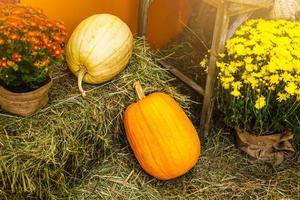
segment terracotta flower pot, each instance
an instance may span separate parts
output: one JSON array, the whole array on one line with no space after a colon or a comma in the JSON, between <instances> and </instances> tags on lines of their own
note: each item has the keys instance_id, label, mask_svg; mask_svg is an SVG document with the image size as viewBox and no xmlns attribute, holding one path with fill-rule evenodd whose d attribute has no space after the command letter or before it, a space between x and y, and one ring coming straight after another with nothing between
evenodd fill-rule
<instances>
[{"instance_id":1,"label":"terracotta flower pot","mask_svg":"<svg viewBox=\"0 0 300 200\"><path fill-rule=\"evenodd\" d=\"M44 85L37 89L33 91L21 93L18 93L12 92L0 86L0 105L2 109L14 114L22 116L29 116L31 115L41 108L47 104L48 100L48 92L50 88L52 85L52 81L50 78L50 81Z\"/></svg>"}]
</instances>

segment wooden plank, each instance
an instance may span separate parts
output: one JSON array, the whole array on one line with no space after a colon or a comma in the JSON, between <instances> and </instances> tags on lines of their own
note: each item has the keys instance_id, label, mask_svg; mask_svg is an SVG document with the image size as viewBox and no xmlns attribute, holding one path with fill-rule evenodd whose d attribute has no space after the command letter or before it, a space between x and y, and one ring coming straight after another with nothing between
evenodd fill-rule
<instances>
[{"instance_id":1,"label":"wooden plank","mask_svg":"<svg viewBox=\"0 0 300 200\"><path fill-rule=\"evenodd\" d=\"M273 5L274 4L274 0L225 0L230 3L234 3L246 5L259 7L262 8L267 8Z\"/></svg>"},{"instance_id":2,"label":"wooden plank","mask_svg":"<svg viewBox=\"0 0 300 200\"><path fill-rule=\"evenodd\" d=\"M237 29L247 20L249 19L253 12L247 12L249 13L245 13L242 15L238 16L235 20L231 25L228 31L226 39L228 39L232 37Z\"/></svg>"},{"instance_id":3,"label":"wooden plank","mask_svg":"<svg viewBox=\"0 0 300 200\"><path fill-rule=\"evenodd\" d=\"M246 5L231 4L229 8L228 9L229 14L230 16L243 15L243 14L253 12L257 10L262 9L261 7Z\"/></svg>"},{"instance_id":4,"label":"wooden plank","mask_svg":"<svg viewBox=\"0 0 300 200\"><path fill-rule=\"evenodd\" d=\"M223 0L204 0L202 1L212 6L217 8L217 6L218 8L220 4L223 4Z\"/></svg>"},{"instance_id":5,"label":"wooden plank","mask_svg":"<svg viewBox=\"0 0 300 200\"><path fill-rule=\"evenodd\" d=\"M194 81L188 77L180 71L175 67L171 65L170 65L165 62L161 60L156 61L160 64L174 75L183 82L190 87L199 94L203 96L204 96L204 89Z\"/></svg>"},{"instance_id":6,"label":"wooden plank","mask_svg":"<svg viewBox=\"0 0 300 200\"><path fill-rule=\"evenodd\" d=\"M296 11L296 20L300 21L300 9L297 13ZM300 6L299 5L299 7L300 7Z\"/></svg>"},{"instance_id":7,"label":"wooden plank","mask_svg":"<svg viewBox=\"0 0 300 200\"><path fill-rule=\"evenodd\" d=\"M138 36L145 36L147 31L148 18L148 14L149 8L152 2L152 0L140 0L139 3L138 21Z\"/></svg>"},{"instance_id":8,"label":"wooden plank","mask_svg":"<svg viewBox=\"0 0 300 200\"><path fill-rule=\"evenodd\" d=\"M217 8L217 14L214 28L213 39L208 69L208 73L206 81L204 100L202 109L200 125L201 127L201 133L207 136L209 132L214 100L213 99L214 90L216 78L216 67L217 55L224 49L225 41L227 36L227 32L229 24L229 17L227 12L228 4L224 2L224 4Z\"/></svg>"},{"instance_id":9,"label":"wooden plank","mask_svg":"<svg viewBox=\"0 0 300 200\"><path fill-rule=\"evenodd\" d=\"M274 0L203 0L203 2L204 2L215 7L217 7L225 2L229 3L233 3L247 6L253 6L263 8L267 8L273 5L274 4Z\"/></svg>"}]
</instances>

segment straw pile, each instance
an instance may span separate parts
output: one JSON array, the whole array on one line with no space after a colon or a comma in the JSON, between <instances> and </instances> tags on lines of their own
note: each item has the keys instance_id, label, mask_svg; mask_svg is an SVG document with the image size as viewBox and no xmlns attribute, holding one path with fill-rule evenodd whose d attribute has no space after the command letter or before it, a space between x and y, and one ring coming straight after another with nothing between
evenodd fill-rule
<instances>
[{"instance_id":1,"label":"straw pile","mask_svg":"<svg viewBox=\"0 0 300 200\"><path fill-rule=\"evenodd\" d=\"M236 200L263 200L267 199L282 200L294 200L299 199L300 195L300 140L294 144L297 150L293 156L287 159L280 166L274 166L248 157L236 148L232 142L231 137L232 134L220 129L216 129L210 134L214 135L202 142L202 154L196 166L185 175L170 181L160 181L146 174L139 166L130 149L125 145L114 148L114 152L104 160L93 170L84 179L81 184L73 188L71 195L72 199L93 200L105 199L110 200L114 199L157 200L219 200L235 199Z\"/></svg>"},{"instance_id":2,"label":"straw pile","mask_svg":"<svg viewBox=\"0 0 300 200\"><path fill-rule=\"evenodd\" d=\"M127 68L110 82L98 86L84 85L85 89L89 91L86 98L81 97L76 86L76 78L70 74L66 67L57 67L53 70L54 84L50 93L50 100L48 105L32 117L22 118L10 115L1 111L0 120L0 199L55 199L69 196L70 189L76 184L80 183L82 178L101 160L114 148L114 143L123 143L125 139L122 129L122 113L127 105L137 100L132 86L135 80L139 80L144 88L146 94L155 91L164 91L172 95L183 107L187 108L189 103L186 97L177 93L175 89L169 86L169 82L174 79L166 72L157 66L153 59L153 56L142 39L138 39L135 44L134 54Z\"/></svg>"}]
</instances>

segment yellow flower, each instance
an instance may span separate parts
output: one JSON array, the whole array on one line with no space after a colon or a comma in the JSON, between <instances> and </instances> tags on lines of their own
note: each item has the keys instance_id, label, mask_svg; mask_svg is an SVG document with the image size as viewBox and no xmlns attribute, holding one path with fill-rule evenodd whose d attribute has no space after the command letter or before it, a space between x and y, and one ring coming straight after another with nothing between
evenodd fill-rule
<instances>
[{"instance_id":1,"label":"yellow flower","mask_svg":"<svg viewBox=\"0 0 300 200\"><path fill-rule=\"evenodd\" d=\"M239 44L235 46L235 51L238 56L242 56L246 55L246 52L244 46L241 44Z\"/></svg>"},{"instance_id":2,"label":"yellow flower","mask_svg":"<svg viewBox=\"0 0 300 200\"><path fill-rule=\"evenodd\" d=\"M289 97L291 95L284 93L280 93L280 91L277 95L277 99L279 102L286 101Z\"/></svg>"},{"instance_id":3,"label":"yellow flower","mask_svg":"<svg viewBox=\"0 0 300 200\"><path fill-rule=\"evenodd\" d=\"M265 97L263 96L259 96L256 101L255 104L255 108L259 110L263 108L266 104Z\"/></svg>"},{"instance_id":4,"label":"yellow flower","mask_svg":"<svg viewBox=\"0 0 300 200\"><path fill-rule=\"evenodd\" d=\"M292 80L293 80L294 77L289 73L285 72L282 74L282 80L283 78L284 82L288 82Z\"/></svg>"},{"instance_id":5,"label":"yellow flower","mask_svg":"<svg viewBox=\"0 0 300 200\"><path fill-rule=\"evenodd\" d=\"M239 81L235 82L231 82L233 83L231 84L233 88L233 92L232 90L231 95L235 96L236 97L242 96L241 95L241 94L239 90L242 86L242 83Z\"/></svg>"},{"instance_id":6,"label":"yellow flower","mask_svg":"<svg viewBox=\"0 0 300 200\"><path fill-rule=\"evenodd\" d=\"M271 75L269 79L271 85L272 83L272 85L275 84L279 84L280 78L281 77L277 74L272 74L274 75Z\"/></svg>"},{"instance_id":7,"label":"yellow flower","mask_svg":"<svg viewBox=\"0 0 300 200\"><path fill-rule=\"evenodd\" d=\"M259 80L254 77L250 75L248 77L247 75L246 82L249 83L250 83L251 87L254 89L259 86Z\"/></svg>"},{"instance_id":8,"label":"yellow flower","mask_svg":"<svg viewBox=\"0 0 300 200\"><path fill-rule=\"evenodd\" d=\"M200 63L200 67L205 68L207 67L208 62L208 58L207 57L203 59Z\"/></svg>"},{"instance_id":9,"label":"yellow flower","mask_svg":"<svg viewBox=\"0 0 300 200\"><path fill-rule=\"evenodd\" d=\"M295 94L297 90L297 85L293 82L288 83L285 87L285 90L288 94L293 95Z\"/></svg>"},{"instance_id":10,"label":"yellow flower","mask_svg":"<svg viewBox=\"0 0 300 200\"><path fill-rule=\"evenodd\" d=\"M219 60L217 64L219 71L218 77L221 82L221 86L226 89L231 89L227 92L236 97L248 95L242 93L245 91L240 89L243 85L253 91L269 92L272 98L276 98L278 102L294 97L300 96L300 23L283 20L268 21L262 19L248 20L244 25L237 30L234 37L226 41L226 48L225 52L219 55ZM263 102L263 96L260 100Z\"/></svg>"},{"instance_id":11,"label":"yellow flower","mask_svg":"<svg viewBox=\"0 0 300 200\"><path fill-rule=\"evenodd\" d=\"M299 48L297 49L295 48L292 53L292 54L298 58L300 58L300 49Z\"/></svg>"},{"instance_id":12,"label":"yellow flower","mask_svg":"<svg viewBox=\"0 0 300 200\"><path fill-rule=\"evenodd\" d=\"M224 76L220 77L221 82L224 89L229 89L230 85L230 83L234 81L234 77L222 77Z\"/></svg>"},{"instance_id":13,"label":"yellow flower","mask_svg":"<svg viewBox=\"0 0 300 200\"><path fill-rule=\"evenodd\" d=\"M256 53L254 54L261 55L266 54L266 53L265 49L261 46L259 45L255 45L254 49L252 50Z\"/></svg>"},{"instance_id":14,"label":"yellow flower","mask_svg":"<svg viewBox=\"0 0 300 200\"><path fill-rule=\"evenodd\" d=\"M224 89L229 89L230 88L230 84L227 82L223 82L222 85Z\"/></svg>"},{"instance_id":15,"label":"yellow flower","mask_svg":"<svg viewBox=\"0 0 300 200\"><path fill-rule=\"evenodd\" d=\"M277 67L276 60L275 62L271 62L267 65L265 67L267 71L271 73L275 73L277 69Z\"/></svg>"},{"instance_id":16,"label":"yellow flower","mask_svg":"<svg viewBox=\"0 0 300 200\"><path fill-rule=\"evenodd\" d=\"M220 53L219 56L220 58L224 58L225 56L225 54L224 53Z\"/></svg>"},{"instance_id":17,"label":"yellow flower","mask_svg":"<svg viewBox=\"0 0 300 200\"><path fill-rule=\"evenodd\" d=\"M250 64L252 63L253 59L254 58L248 56L244 59L245 63Z\"/></svg>"},{"instance_id":18,"label":"yellow flower","mask_svg":"<svg viewBox=\"0 0 300 200\"><path fill-rule=\"evenodd\" d=\"M237 67L241 67L244 66L244 62L240 61L233 61L229 63L231 64L229 65L239 68Z\"/></svg>"},{"instance_id":19,"label":"yellow flower","mask_svg":"<svg viewBox=\"0 0 300 200\"><path fill-rule=\"evenodd\" d=\"M219 70L225 70L227 65L227 63L217 61L216 64L217 67L221 69Z\"/></svg>"},{"instance_id":20,"label":"yellow flower","mask_svg":"<svg viewBox=\"0 0 300 200\"><path fill-rule=\"evenodd\" d=\"M232 77L223 77L222 75L221 80L223 82L229 82L229 83L234 81L234 77L230 76Z\"/></svg>"},{"instance_id":21,"label":"yellow flower","mask_svg":"<svg viewBox=\"0 0 300 200\"><path fill-rule=\"evenodd\" d=\"M230 94L236 97L242 96L241 95L241 94L239 90L238 89L234 89Z\"/></svg>"},{"instance_id":22,"label":"yellow flower","mask_svg":"<svg viewBox=\"0 0 300 200\"><path fill-rule=\"evenodd\" d=\"M247 70L245 71L251 72L255 70L257 70L257 66L252 64L246 64L245 69Z\"/></svg>"},{"instance_id":23,"label":"yellow flower","mask_svg":"<svg viewBox=\"0 0 300 200\"><path fill-rule=\"evenodd\" d=\"M238 70L236 66L235 65L230 63L226 69L225 74L227 75L230 75L234 73ZM230 72L228 74L226 72Z\"/></svg>"},{"instance_id":24,"label":"yellow flower","mask_svg":"<svg viewBox=\"0 0 300 200\"><path fill-rule=\"evenodd\" d=\"M242 86L242 83L239 81L235 81L237 82L233 82L232 85L233 88L238 88L239 90Z\"/></svg>"}]
</instances>

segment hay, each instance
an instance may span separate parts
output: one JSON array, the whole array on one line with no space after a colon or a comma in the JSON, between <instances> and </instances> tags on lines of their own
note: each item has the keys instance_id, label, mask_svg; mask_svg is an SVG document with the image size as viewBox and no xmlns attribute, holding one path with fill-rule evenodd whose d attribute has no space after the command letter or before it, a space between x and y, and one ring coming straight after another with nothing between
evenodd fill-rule
<instances>
[{"instance_id":1,"label":"hay","mask_svg":"<svg viewBox=\"0 0 300 200\"><path fill-rule=\"evenodd\" d=\"M299 144L295 144L297 151L293 156L286 160L279 166L275 167L271 165L251 158L240 152L234 145L231 139L231 134L221 129L211 133L215 136L207 139L203 144L203 152L196 166L188 173L176 179L168 181L159 181L148 175L141 169L128 146L129 145L116 146L114 152L103 161L85 178L83 182L72 190L72 198L83 200L114 199L168 200L177 199L202 199L206 200L235 199L245 200L246 199L299 199L300 195L300 148Z\"/></svg>"},{"instance_id":2,"label":"hay","mask_svg":"<svg viewBox=\"0 0 300 200\"><path fill-rule=\"evenodd\" d=\"M176 92L174 88L169 86L169 82L174 79L166 72L157 66L150 51L142 39L138 39L135 43L134 53L126 70L109 82L98 86L84 85L85 89L89 91L86 98L81 97L76 86L76 78L65 68L57 67L53 70L54 84L50 94L50 100L48 105L33 116L28 118L21 118L1 112L0 119L0 199L19 199L26 198L55 199L69 196L70 189L82 179L99 160L103 160L117 141L122 143L125 141L122 129L122 113L125 107L137 99L132 86L135 80L140 80L146 93L154 91L164 91L170 94L186 108L188 107L188 99Z\"/></svg>"}]
</instances>

